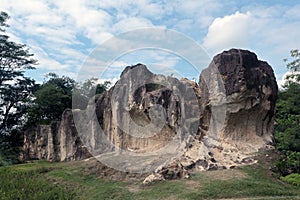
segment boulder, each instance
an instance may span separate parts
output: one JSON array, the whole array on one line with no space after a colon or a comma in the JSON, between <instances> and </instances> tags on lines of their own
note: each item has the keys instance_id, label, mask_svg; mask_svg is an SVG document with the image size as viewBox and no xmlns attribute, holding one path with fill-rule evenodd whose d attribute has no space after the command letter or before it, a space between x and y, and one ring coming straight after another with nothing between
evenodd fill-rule
<instances>
[{"instance_id":1,"label":"boulder","mask_svg":"<svg viewBox=\"0 0 300 200\"><path fill-rule=\"evenodd\" d=\"M225 141L229 143L237 145L240 150L247 151L257 150L267 145L265 144L273 144L274 119L275 107L278 89L274 73L270 65L263 61L258 60L256 55L250 51L237 49L231 49L215 56L209 67L201 73L199 82L201 93L201 124L203 136L211 137L221 141ZM213 87L218 88L217 92L212 89ZM216 102L216 96L219 100Z\"/></svg>"}]
</instances>

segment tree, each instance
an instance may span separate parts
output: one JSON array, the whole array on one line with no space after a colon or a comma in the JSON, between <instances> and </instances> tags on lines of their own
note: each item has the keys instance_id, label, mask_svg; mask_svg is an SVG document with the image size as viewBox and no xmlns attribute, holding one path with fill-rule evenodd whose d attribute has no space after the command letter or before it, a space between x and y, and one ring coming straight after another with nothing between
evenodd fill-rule
<instances>
[{"instance_id":1,"label":"tree","mask_svg":"<svg viewBox=\"0 0 300 200\"><path fill-rule=\"evenodd\" d=\"M28 125L36 124L41 123L45 123L47 124L54 120L60 120L63 112L66 108L72 108L72 90L75 85L75 81L68 77L64 76L60 77L54 73L50 73L46 75L47 80L42 84L38 86L36 91L34 94L35 99L29 111L28 116Z\"/></svg>"},{"instance_id":2,"label":"tree","mask_svg":"<svg viewBox=\"0 0 300 200\"><path fill-rule=\"evenodd\" d=\"M31 58L34 54L30 54L28 48L23 44L18 44L14 42L10 41L8 36L3 34L5 31L5 27L9 27L7 26L6 21L9 17L7 13L1 11L0 16L0 32L2 33L0 36L0 134L8 134L13 128L17 128L20 124L25 113L27 105L28 99L32 93L34 86L34 80L29 78L24 75L26 69L34 69L33 65L36 64L37 61Z\"/></svg>"},{"instance_id":3,"label":"tree","mask_svg":"<svg viewBox=\"0 0 300 200\"><path fill-rule=\"evenodd\" d=\"M28 120L26 126L31 126L37 124L48 124L52 121L57 121L61 120L61 117L64 110L68 108L76 108L85 109L88 102L90 98L97 94L104 93L102 92L106 91L110 83L111 82L106 81L103 85L98 83L98 79L94 78L86 80L84 83L76 83L73 79L66 76L59 77L56 73L50 73L46 75L46 79L43 84L38 86L34 94L34 100L32 105L28 112Z\"/></svg>"},{"instance_id":4,"label":"tree","mask_svg":"<svg viewBox=\"0 0 300 200\"><path fill-rule=\"evenodd\" d=\"M91 78L87 80L86 80L82 83L77 83L75 89L74 87L73 96L73 108L85 109L90 99L94 96L98 94L101 94L106 91L110 87L111 83L110 81L106 81L103 83L99 83L99 79L97 78Z\"/></svg>"},{"instance_id":5,"label":"tree","mask_svg":"<svg viewBox=\"0 0 300 200\"><path fill-rule=\"evenodd\" d=\"M291 52L292 62L287 59L283 59L287 63L287 67L290 71L290 73L287 77L284 89L279 92L279 97L277 102L276 119L275 134L276 148L284 154L285 158L278 163L278 167L282 175L287 175L291 173L300 173L300 73L300 50L292 50Z\"/></svg>"},{"instance_id":6,"label":"tree","mask_svg":"<svg viewBox=\"0 0 300 200\"><path fill-rule=\"evenodd\" d=\"M285 60L283 61L287 63L287 67L290 71L290 73L291 74L287 75L286 80L285 87L287 87L292 84L299 84L300 82L300 50L296 49L290 51L290 55L292 60L291 62L288 58L284 59Z\"/></svg>"},{"instance_id":7,"label":"tree","mask_svg":"<svg viewBox=\"0 0 300 200\"><path fill-rule=\"evenodd\" d=\"M5 33L5 28L9 27L6 22L9 18L8 14L4 12L0 12L0 145L0 154L9 149L14 141L11 141L11 138L19 138L11 136L17 133L18 129L21 127L24 121L24 117L27 111L29 101L35 84L33 80L25 76L25 70L34 69L33 65L34 65L38 62L31 57L34 55L29 53L29 49L23 44L19 44L9 40L9 37Z\"/></svg>"}]
</instances>

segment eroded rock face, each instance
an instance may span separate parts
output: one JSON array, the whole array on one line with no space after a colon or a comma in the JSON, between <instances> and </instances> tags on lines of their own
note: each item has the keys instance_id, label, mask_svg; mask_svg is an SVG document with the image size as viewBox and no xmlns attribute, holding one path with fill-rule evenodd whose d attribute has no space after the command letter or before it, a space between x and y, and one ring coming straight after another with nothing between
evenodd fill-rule
<instances>
[{"instance_id":1,"label":"eroded rock face","mask_svg":"<svg viewBox=\"0 0 300 200\"><path fill-rule=\"evenodd\" d=\"M59 154L58 150L59 148L59 139L57 134L56 133L58 129L57 123L55 122L54 122L50 125L41 125L27 129L24 134L24 141L22 159L27 160L31 159L50 160L58 160L57 157Z\"/></svg>"},{"instance_id":2,"label":"eroded rock face","mask_svg":"<svg viewBox=\"0 0 300 200\"><path fill-rule=\"evenodd\" d=\"M272 142L274 123L274 112L278 89L273 70L266 62L258 60L256 55L250 51L235 49L224 52L214 57L213 61L207 69L203 71L200 77L201 96L202 120L201 127L204 135L208 136L215 135L214 131L218 129L217 138L231 143L235 143L245 147L252 147L256 149L263 147L266 144L271 144ZM212 71L219 71L220 84L218 93L211 95L207 89L216 84L210 81L206 86L205 79ZM213 115L214 109L217 114L219 110L225 111L224 120ZM223 96L222 100L216 103L214 101L215 96ZM214 129L214 125L218 124L217 120L223 120L221 126ZM209 75L211 77L218 75Z\"/></svg>"},{"instance_id":3,"label":"eroded rock face","mask_svg":"<svg viewBox=\"0 0 300 200\"><path fill-rule=\"evenodd\" d=\"M53 122L49 125L39 125L26 130L24 134L24 143L23 148L22 159L26 160L35 159L53 161L65 161L78 160L86 158L91 156L87 150L82 143L77 133L73 120L72 112L69 108L63 112L61 122Z\"/></svg>"},{"instance_id":4,"label":"eroded rock face","mask_svg":"<svg viewBox=\"0 0 300 200\"><path fill-rule=\"evenodd\" d=\"M256 55L250 51L235 49L231 49L215 56L211 64L201 73L199 82L200 92L200 105L201 110L200 125L201 139L195 139L185 153L179 160L186 168L195 168L203 170L226 169L245 164L249 164L257 162L249 157L261 148L265 148L273 143L274 115L274 110L278 92L276 80L272 69L266 62L258 60Z\"/></svg>"},{"instance_id":5,"label":"eroded rock face","mask_svg":"<svg viewBox=\"0 0 300 200\"><path fill-rule=\"evenodd\" d=\"M73 110L73 116L68 109L63 115L62 122L46 126L39 126L26 132L24 148L27 158L34 158L60 161L85 158L89 156L86 150L109 166L119 170L135 172L154 171L151 177L146 178L145 184L152 180L158 180L186 177L190 169L205 170L226 169L245 164L250 164L256 161L248 157L260 149L272 144L275 102L277 97L277 85L272 68L265 61L259 61L254 53L245 50L231 49L215 56L212 62L200 75L199 85L186 79L181 80L171 77L153 74L142 64L127 67L122 73L119 81L108 91L93 98L85 110Z\"/></svg>"},{"instance_id":6,"label":"eroded rock face","mask_svg":"<svg viewBox=\"0 0 300 200\"><path fill-rule=\"evenodd\" d=\"M188 138L198 133L200 112L198 104L198 98L194 91L194 87L189 81L185 80L181 81L175 78L152 74L144 65L139 64L134 66L127 67L122 73L120 79L109 91L95 97L95 99L91 100L86 110L74 112L74 118L77 123L77 129L83 142L95 157L100 154L109 154L111 158L100 158L101 161L111 166L120 170L127 170L136 172L154 170L168 159L171 159L184 151L186 147ZM131 160L133 163L124 163L124 160Z\"/></svg>"}]
</instances>

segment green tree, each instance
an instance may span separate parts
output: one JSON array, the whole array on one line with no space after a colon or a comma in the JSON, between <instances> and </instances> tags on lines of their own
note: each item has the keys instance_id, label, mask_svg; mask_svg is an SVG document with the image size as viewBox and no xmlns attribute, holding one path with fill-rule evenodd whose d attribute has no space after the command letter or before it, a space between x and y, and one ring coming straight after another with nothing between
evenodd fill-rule
<instances>
[{"instance_id":1,"label":"green tree","mask_svg":"<svg viewBox=\"0 0 300 200\"><path fill-rule=\"evenodd\" d=\"M300 50L296 49L290 51L291 58L289 59L284 59L285 62L287 62L287 67L290 71L290 73L286 78L286 87L287 87L291 84L295 84L295 83L299 84L300 82ZM292 59L292 61L289 60Z\"/></svg>"},{"instance_id":2,"label":"green tree","mask_svg":"<svg viewBox=\"0 0 300 200\"><path fill-rule=\"evenodd\" d=\"M34 100L32 105L28 113L28 117L27 126L31 126L37 124L48 124L52 121L59 121L64 110L68 108L76 108L85 109L87 105L90 98L97 94L103 93L109 86L110 82L106 82L102 84L97 83L98 79L94 78L86 80L84 83L77 83L72 79L66 76L59 77L56 73L50 73L46 75L46 79L43 84L37 86L36 92L34 94Z\"/></svg>"},{"instance_id":3,"label":"green tree","mask_svg":"<svg viewBox=\"0 0 300 200\"><path fill-rule=\"evenodd\" d=\"M277 103L276 119L275 134L276 148L285 154L285 158L278 163L278 167L282 175L287 175L291 173L300 173L300 73L300 50L291 50L291 59L284 59L285 62L287 62L287 67L290 71L290 74L287 76L285 86L284 84L284 89L279 92L279 97Z\"/></svg>"},{"instance_id":4,"label":"green tree","mask_svg":"<svg viewBox=\"0 0 300 200\"><path fill-rule=\"evenodd\" d=\"M28 113L28 125L43 123L47 124L54 120L60 120L63 112L66 108L72 108L72 91L75 84L74 80L68 77L64 76L60 77L54 73L50 73L46 75L47 80L43 84L38 86L36 91L34 94L35 100L34 98L33 104L30 109Z\"/></svg>"},{"instance_id":5,"label":"green tree","mask_svg":"<svg viewBox=\"0 0 300 200\"><path fill-rule=\"evenodd\" d=\"M82 83L77 83L75 89L74 87L73 96L73 108L85 109L90 99L94 96L98 94L101 94L106 91L110 87L111 83L110 81L106 81L103 83L99 83L99 79L97 78L91 78L87 80L86 80Z\"/></svg>"},{"instance_id":6,"label":"green tree","mask_svg":"<svg viewBox=\"0 0 300 200\"><path fill-rule=\"evenodd\" d=\"M0 12L0 153L0 157L7 157L9 151L16 142L12 138L16 139L20 137L13 135L18 134L18 130L21 128L24 121L24 117L27 111L28 105L35 85L33 80L25 76L25 70L34 69L33 65L38 61L32 59L33 54L29 54L29 49L23 44L19 44L9 40L9 36L5 35L5 30L8 26L7 21L9 18L8 14L4 12Z\"/></svg>"}]
</instances>

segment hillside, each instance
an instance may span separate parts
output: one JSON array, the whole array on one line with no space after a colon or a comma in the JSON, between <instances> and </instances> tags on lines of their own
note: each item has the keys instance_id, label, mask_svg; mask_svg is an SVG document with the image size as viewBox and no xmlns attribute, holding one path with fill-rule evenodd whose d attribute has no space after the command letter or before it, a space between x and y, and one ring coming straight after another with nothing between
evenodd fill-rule
<instances>
[{"instance_id":1,"label":"hillside","mask_svg":"<svg viewBox=\"0 0 300 200\"><path fill-rule=\"evenodd\" d=\"M270 170L276 156L272 149L267 152L260 152L256 158L260 158L256 164L227 170L220 170L201 172L192 172L190 178L156 182L149 185L142 185L143 175L137 175L125 173L115 173L112 177L110 169L103 167L95 160L77 161L54 163L43 161L35 161L30 163L5 167L0 167L0 199L106 199L229 199L300 199L300 187L294 186L281 181L271 174Z\"/></svg>"}]
</instances>

